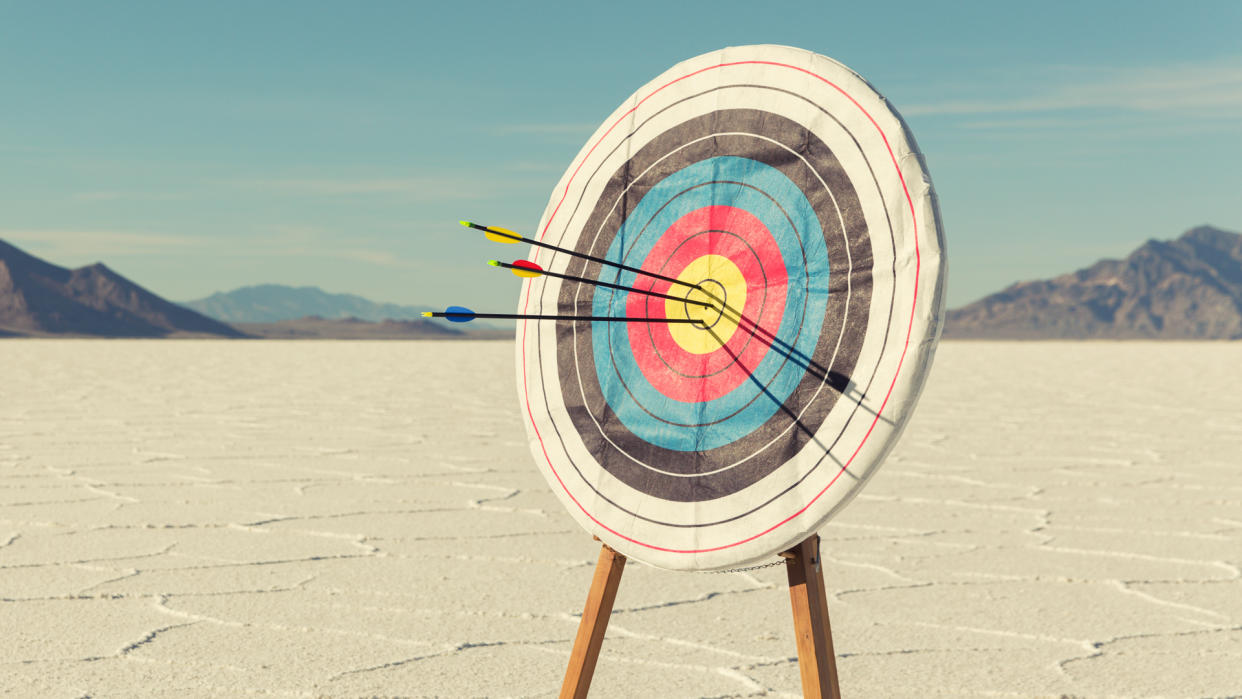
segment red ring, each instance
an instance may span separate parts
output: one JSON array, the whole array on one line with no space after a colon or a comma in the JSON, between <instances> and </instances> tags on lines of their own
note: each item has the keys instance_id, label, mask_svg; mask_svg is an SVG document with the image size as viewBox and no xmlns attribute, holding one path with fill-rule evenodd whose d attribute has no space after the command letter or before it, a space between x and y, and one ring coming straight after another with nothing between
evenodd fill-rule
<instances>
[{"instance_id":1,"label":"red ring","mask_svg":"<svg viewBox=\"0 0 1242 699\"><path fill-rule=\"evenodd\" d=\"M670 225L639 267L676 279L690 263L706 254L722 255L737 265L749 287L742 314L773 333L783 318L788 277L781 253L773 236L755 215L735 207L715 205L689 212ZM753 337L745 320L725 343L726 348L703 354L690 353L676 342L667 323L632 324L627 331L634 360L647 380L664 395L677 401L698 402L722 397L747 380L751 372L762 361L769 347L761 334ZM626 314L633 317L666 317L664 298L632 293L627 297ZM688 288L652 277L639 282L638 287L674 296L684 296Z\"/></svg>"}]
</instances>

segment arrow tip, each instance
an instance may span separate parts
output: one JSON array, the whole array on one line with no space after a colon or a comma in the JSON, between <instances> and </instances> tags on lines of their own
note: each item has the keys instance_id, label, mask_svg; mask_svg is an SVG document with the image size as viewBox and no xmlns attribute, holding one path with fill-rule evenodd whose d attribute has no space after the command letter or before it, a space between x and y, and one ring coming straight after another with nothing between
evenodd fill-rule
<instances>
[{"instance_id":1,"label":"arrow tip","mask_svg":"<svg viewBox=\"0 0 1242 699\"><path fill-rule=\"evenodd\" d=\"M420 314L424 317L433 317L433 312L427 311Z\"/></svg>"},{"instance_id":2,"label":"arrow tip","mask_svg":"<svg viewBox=\"0 0 1242 699\"><path fill-rule=\"evenodd\" d=\"M498 267L502 264L497 260L488 260L487 264L494 267Z\"/></svg>"},{"instance_id":3,"label":"arrow tip","mask_svg":"<svg viewBox=\"0 0 1242 699\"><path fill-rule=\"evenodd\" d=\"M459 222L461 226L471 227L472 223L468 221L464 220L460 220Z\"/></svg>"}]
</instances>

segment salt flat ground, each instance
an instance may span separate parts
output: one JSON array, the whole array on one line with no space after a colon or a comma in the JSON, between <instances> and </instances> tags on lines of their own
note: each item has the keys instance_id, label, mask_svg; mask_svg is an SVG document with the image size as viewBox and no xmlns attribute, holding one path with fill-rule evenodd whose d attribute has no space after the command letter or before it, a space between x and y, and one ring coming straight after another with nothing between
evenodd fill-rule
<instances>
[{"instance_id":1,"label":"salt flat ground","mask_svg":"<svg viewBox=\"0 0 1242 699\"><path fill-rule=\"evenodd\" d=\"M19 697L245 696L553 696L561 680L598 546L565 515L532 463L517 409L511 343L6 340L0 348L0 691ZM827 582L842 687L846 697L1000 696L1241 696L1242 677L1242 343L944 343L913 422L893 455L862 496L823 531ZM783 569L724 574L671 573L632 563L626 568L592 696L798 696L800 690Z\"/></svg>"}]
</instances>

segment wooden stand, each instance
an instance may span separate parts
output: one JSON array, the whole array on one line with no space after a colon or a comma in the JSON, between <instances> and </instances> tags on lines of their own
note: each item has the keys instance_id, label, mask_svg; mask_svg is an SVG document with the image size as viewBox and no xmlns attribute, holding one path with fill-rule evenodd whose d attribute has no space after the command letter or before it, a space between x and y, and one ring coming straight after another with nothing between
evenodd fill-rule
<instances>
[{"instance_id":1,"label":"wooden stand","mask_svg":"<svg viewBox=\"0 0 1242 699\"><path fill-rule=\"evenodd\" d=\"M786 568L793 613L800 672L804 697L841 699L831 635L820 555L818 535L813 535L796 546L780 555L786 559ZM608 546L603 544L560 693L560 699L584 699L587 695L616 595L626 558Z\"/></svg>"},{"instance_id":2,"label":"wooden stand","mask_svg":"<svg viewBox=\"0 0 1242 699\"><path fill-rule=\"evenodd\" d=\"M786 560L786 568L793 613L800 673L804 697L820 697L840 699L840 691L833 647L821 561L818 535L814 535L782 555Z\"/></svg>"},{"instance_id":3,"label":"wooden stand","mask_svg":"<svg viewBox=\"0 0 1242 699\"><path fill-rule=\"evenodd\" d=\"M584 699L587 694L612 610L626 558L606 545L602 545L600 554L573 648L560 695L561 699Z\"/></svg>"}]
</instances>

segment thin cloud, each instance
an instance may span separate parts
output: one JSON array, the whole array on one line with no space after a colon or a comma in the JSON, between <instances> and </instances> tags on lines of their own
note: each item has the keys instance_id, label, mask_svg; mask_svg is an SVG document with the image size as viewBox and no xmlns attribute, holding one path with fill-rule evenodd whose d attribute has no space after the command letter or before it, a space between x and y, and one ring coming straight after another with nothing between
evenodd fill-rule
<instances>
[{"instance_id":1,"label":"thin cloud","mask_svg":"<svg viewBox=\"0 0 1242 699\"><path fill-rule=\"evenodd\" d=\"M559 174L565 170L567 163L563 162L558 163L554 163L535 161L510 161L502 164L502 168L507 171L526 173L545 173L550 174L554 173Z\"/></svg>"},{"instance_id":2,"label":"thin cloud","mask_svg":"<svg viewBox=\"0 0 1242 699\"><path fill-rule=\"evenodd\" d=\"M192 236L105 230L0 230L0 237L23 246L37 246L47 254L52 254L77 257L158 254L181 251L202 245L202 240Z\"/></svg>"},{"instance_id":3,"label":"thin cloud","mask_svg":"<svg viewBox=\"0 0 1242 699\"><path fill-rule=\"evenodd\" d=\"M26 144L0 143L0 152L13 153L26 153L43 154L63 152L62 150L47 147L33 146Z\"/></svg>"},{"instance_id":4,"label":"thin cloud","mask_svg":"<svg viewBox=\"0 0 1242 699\"><path fill-rule=\"evenodd\" d=\"M1226 62L1203 63L1134 70L1082 71L1096 74L1092 79L1035 89L1029 96L1008 99L950 100L909 105L902 108L902 113L913 116L932 115L1022 115L1055 112L1095 110L1119 110L1131 112L1171 114L1194 118L1210 118L1234 115L1242 106L1242 60L1234 59Z\"/></svg>"},{"instance_id":5,"label":"thin cloud","mask_svg":"<svg viewBox=\"0 0 1242 699\"><path fill-rule=\"evenodd\" d=\"M565 136L577 136L584 137L591 134L598 127L598 123L545 123L511 124L497 127L496 131L503 134L519 134Z\"/></svg>"},{"instance_id":6,"label":"thin cloud","mask_svg":"<svg viewBox=\"0 0 1242 699\"><path fill-rule=\"evenodd\" d=\"M329 251L323 256L348 259L385 267L401 269L412 269L420 266L408 260L402 259L387 251L363 249L345 249L343 250Z\"/></svg>"},{"instance_id":7,"label":"thin cloud","mask_svg":"<svg viewBox=\"0 0 1242 699\"><path fill-rule=\"evenodd\" d=\"M389 268L406 269L419 268L418 264L384 249L356 247L340 248L333 244L350 236L318 227L293 224L270 224L258 227L263 233L247 237L244 245L233 245L223 246L213 252L222 256L239 257L320 258L351 260Z\"/></svg>"},{"instance_id":8,"label":"thin cloud","mask_svg":"<svg viewBox=\"0 0 1242 699\"><path fill-rule=\"evenodd\" d=\"M267 224L259 226L259 230L266 234L273 234L282 238L297 240L304 240L324 235L327 231L321 227L302 224Z\"/></svg>"},{"instance_id":9,"label":"thin cloud","mask_svg":"<svg viewBox=\"0 0 1242 699\"><path fill-rule=\"evenodd\" d=\"M411 269L422 268L418 263L398 256L387 250L364 248L305 247L289 245L272 241L254 241L247 245L245 250L226 249L218 251L221 256L244 257L276 257L286 260L293 258L306 258L342 260L349 260L384 267L399 269Z\"/></svg>"},{"instance_id":10,"label":"thin cloud","mask_svg":"<svg viewBox=\"0 0 1242 699\"><path fill-rule=\"evenodd\" d=\"M433 177L417 177L413 178L345 179L279 179L249 180L236 183L242 186L252 186L291 194L325 196L387 195L421 200L476 199L490 197L491 193L480 187L480 182L473 180Z\"/></svg>"},{"instance_id":11,"label":"thin cloud","mask_svg":"<svg viewBox=\"0 0 1242 699\"><path fill-rule=\"evenodd\" d=\"M112 201L128 201L132 200L143 201L167 201L188 199L188 195L183 193L163 192L120 191L105 190L101 191L92 191L80 192L72 195L72 200L87 202Z\"/></svg>"}]
</instances>

